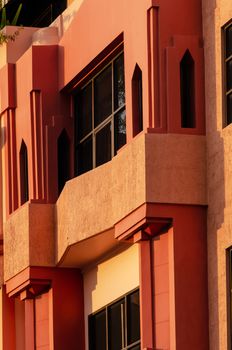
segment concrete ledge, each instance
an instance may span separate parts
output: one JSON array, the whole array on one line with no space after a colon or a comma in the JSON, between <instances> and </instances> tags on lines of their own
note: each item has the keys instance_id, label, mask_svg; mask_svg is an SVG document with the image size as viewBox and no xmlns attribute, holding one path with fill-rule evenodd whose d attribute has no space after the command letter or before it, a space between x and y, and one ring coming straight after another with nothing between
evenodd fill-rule
<instances>
[{"instance_id":1,"label":"concrete ledge","mask_svg":"<svg viewBox=\"0 0 232 350\"><path fill-rule=\"evenodd\" d=\"M65 259L69 260L69 247L102 232L109 231L121 220L145 203L155 203L201 205L207 205L206 184L206 160L205 137L196 135L154 134L142 134L121 150L118 155L109 162L97 168L67 182L57 202L56 209L57 260L58 264L62 260L65 266ZM71 260L75 265L75 257L73 253ZM79 261L78 255L76 261Z\"/></svg>"},{"instance_id":2,"label":"concrete ledge","mask_svg":"<svg viewBox=\"0 0 232 350\"><path fill-rule=\"evenodd\" d=\"M29 266L54 266L55 256L54 251L55 247L54 240L54 205L30 203L28 202L16 211L10 216L5 224L4 235L4 280L6 281Z\"/></svg>"}]
</instances>

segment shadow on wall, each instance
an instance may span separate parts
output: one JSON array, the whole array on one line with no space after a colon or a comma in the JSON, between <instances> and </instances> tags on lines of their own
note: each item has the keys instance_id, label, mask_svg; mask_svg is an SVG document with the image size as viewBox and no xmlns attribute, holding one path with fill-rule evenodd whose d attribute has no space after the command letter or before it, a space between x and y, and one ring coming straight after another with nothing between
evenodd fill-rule
<instances>
[{"instance_id":1,"label":"shadow on wall","mask_svg":"<svg viewBox=\"0 0 232 350\"><path fill-rule=\"evenodd\" d=\"M0 145L1 150L4 146L6 142L6 127L1 127L0 143Z\"/></svg>"}]
</instances>

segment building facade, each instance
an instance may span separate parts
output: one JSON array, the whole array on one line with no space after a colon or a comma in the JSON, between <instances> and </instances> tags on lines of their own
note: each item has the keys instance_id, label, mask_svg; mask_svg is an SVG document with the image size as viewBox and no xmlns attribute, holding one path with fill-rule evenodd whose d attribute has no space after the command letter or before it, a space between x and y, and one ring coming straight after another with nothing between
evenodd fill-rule
<instances>
[{"instance_id":1,"label":"building facade","mask_svg":"<svg viewBox=\"0 0 232 350\"><path fill-rule=\"evenodd\" d=\"M210 349L231 349L231 248L232 244L231 229L231 160L230 148L231 146L231 114L231 45L232 39L231 32L232 4L228 1L203 1L203 24L205 60L205 85L206 107L207 153L207 174L208 198L208 278Z\"/></svg>"},{"instance_id":2,"label":"building facade","mask_svg":"<svg viewBox=\"0 0 232 350\"><path fill-rule=\"evenodd\" d=\"M217 66L219 58L215 54L222 28L228 33L229 11L217 17L216 4L199 0L177 1L141 0L75 0L69 2L65 11L48 27L23 27L15 40L0 47L0 94L1 140L0 204L2 248L1 329L1 349L6 350L86 350L139 350L186 350L226 349L228 336L227 308L230 302L227 288L225 255L230 253L231 240L227 240L230 227L229 208L227 212L228 224L223 224L223 212L226 202L221 199L223 167L217 165L223 157L223 137L229 137L230 111L228 103L227 126L221 132L222 125L214 119L219 116L215 89L220 87ZM230 62L230 43L224 60ZM14 33L15 28L5 27L6 33ZM230 99L230 83L225 92ZM216 236L221 238L219 246Z\"/></svg>"}]
</instances>

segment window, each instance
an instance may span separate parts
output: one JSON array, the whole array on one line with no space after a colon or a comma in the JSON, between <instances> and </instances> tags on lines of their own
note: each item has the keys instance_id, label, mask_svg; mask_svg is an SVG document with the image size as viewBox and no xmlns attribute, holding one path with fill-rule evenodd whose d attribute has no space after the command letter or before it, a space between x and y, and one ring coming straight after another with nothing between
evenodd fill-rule
<instances>
[{"instance_id":1,"label":"window","mask_svg":"<svg viewBox=\"0 0 232 350\"><path fill-rule=\"evenodd\" d=\"M181 128L195 128L195 104L194 69L194 61L188 49L186 51L180 63L180 84L181 106Z\"/></svg>"},{"instance_id":2,"label":"window","mask_svg":"<svg viewBox=\"0 0 232 350\"><path fill-rule=\"evenodd\" d=\"M232 323L232 248L229 248L227 252L227 278L227 296L228 306L227 311L228 309L228 349L231 349L232 343L232 333L231 329Z\"/></svg>"},{"instance_id":3,"label":"window","mask_svg":"<svg viewBox=\"0 0 232 350\"><path fill-rule=\"evenodd\" d=\"M20 151L20 179L21 197L21 205L28 201L29 197L28 184L28 162L27 147L23 140L22 141Z\"/></svg>"},{"instance_id":4,"label":"window","mask_svg":"<svg viewBox=\"0 0 232 350\"><path fill-rule=\"evenodd\" d=\"M133 121L133 136L137 135L137 134L143 130L143 114L142 93L142 72L138 64L136 64L133 75L132 80L132 101Z\"/></svg>"},{"instance_id":5,"label":"window","mask_svg":"<svg viewBox=\"0 0 232 350\"><path fill-rule=\"evenodd\" d=\"M137 290L128 294L89 317L89 350L130 350L140 350L140 321L139 298L139 291Z\"/></svg>"},{"instance_id":6,"label":"window","mask_svg":"<svg viewBox=\"0 0 232 350\"><path fill-rule=\"evenodd\" d=\"M224 80L225 80L224 84L225 96L224 94L225 117L224 126L225 126L229 125L232 121L232 23L231 23L224 27Z\"/></svg>"},{"instance_id":7,"label":"window","mask_svg":"<svg viewBox=\"0 0 232 350\"><path fill-rule=\"evenodd\" d=\"M75 169L76 175L80 175L96 167L109 161L126 142L126 126L125 103L124 65L124 57L122 53L116 57L95 76L82 87L74 97L75 127Z\"/></svg>"}]
</instances>

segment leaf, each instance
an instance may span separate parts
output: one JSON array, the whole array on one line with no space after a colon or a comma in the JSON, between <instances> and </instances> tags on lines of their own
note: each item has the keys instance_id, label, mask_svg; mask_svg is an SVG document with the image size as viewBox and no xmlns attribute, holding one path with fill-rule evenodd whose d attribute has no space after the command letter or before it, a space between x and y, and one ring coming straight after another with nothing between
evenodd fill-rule
<instances>
[{"instance_id":1,"label":"leaf","mask_svg":"<svg viewBox=\"0 0 232 350\"><path fill-rule=\"evenodd\" d=\"M5 27L7 23L6 18L6 10L4 7L2 10L2 14L0 26L1 29Z\"/></svg>"},{"instance_id":2,"label":"leaf","mask_svg":"<svg viewBox=\"0 0 232 350\"><path fill-rule=\"evenodd\" d=\"M20 14L22 6L22 4L20 4L12 21L11 25L15 26L17 24L18 18Z\"/></svg>"}]
</instances>

